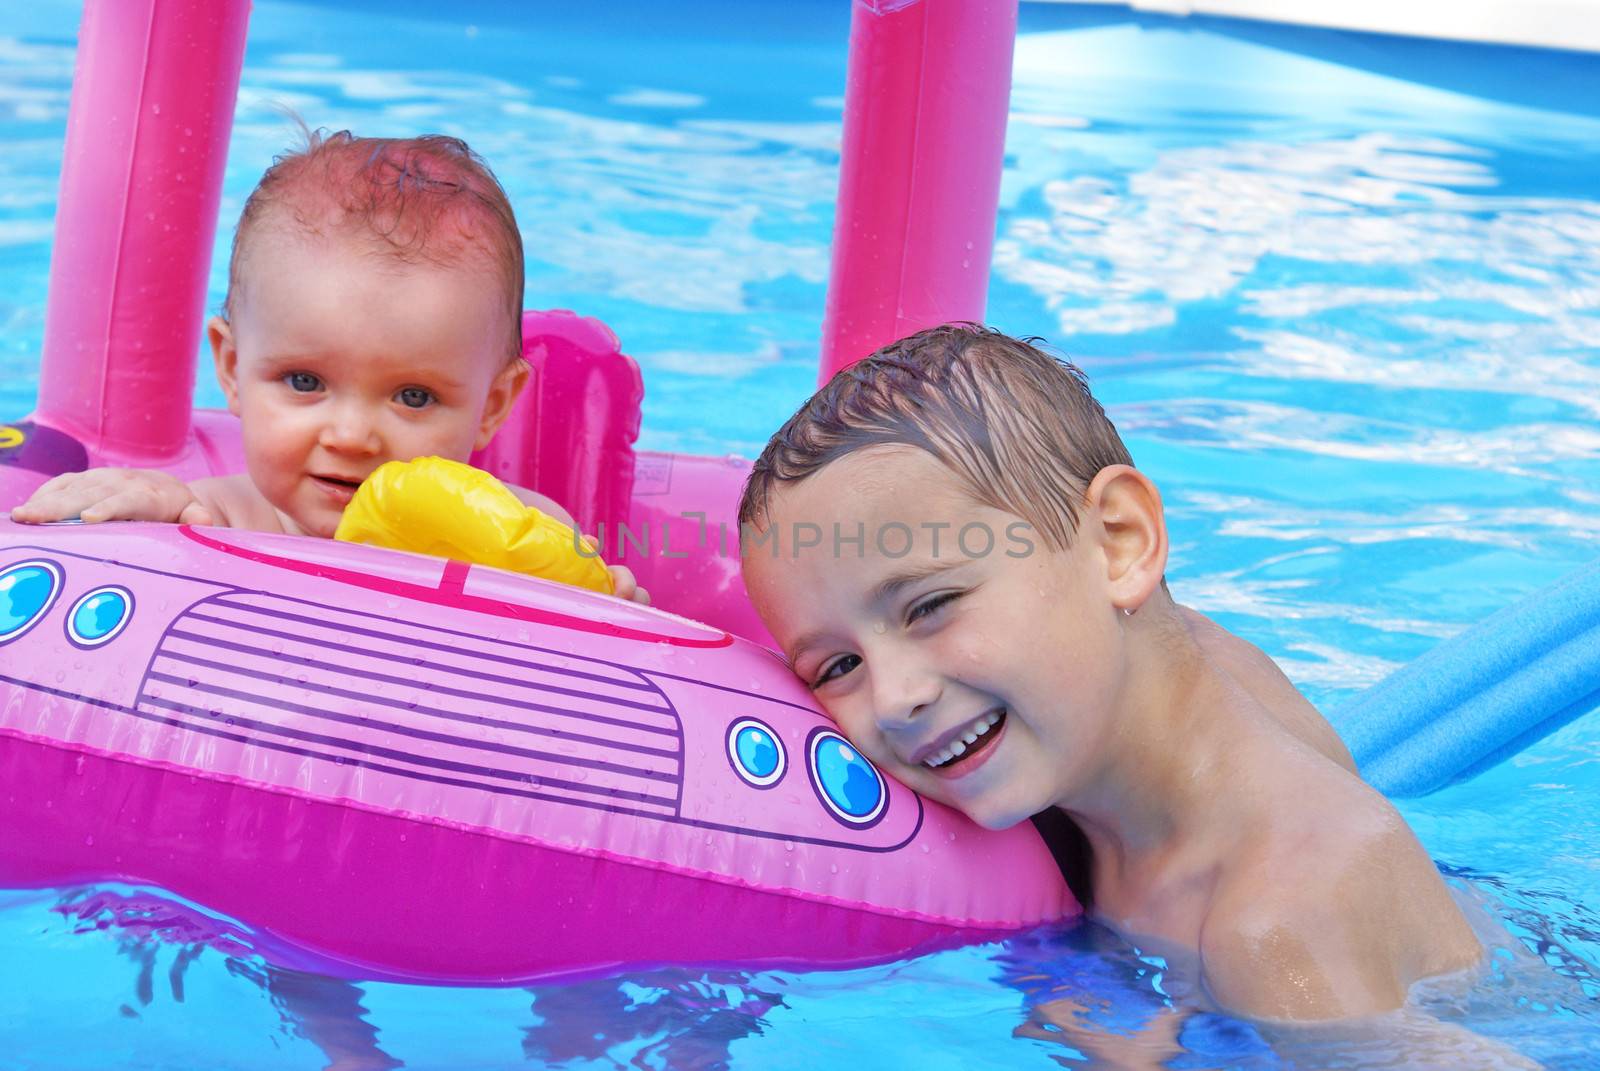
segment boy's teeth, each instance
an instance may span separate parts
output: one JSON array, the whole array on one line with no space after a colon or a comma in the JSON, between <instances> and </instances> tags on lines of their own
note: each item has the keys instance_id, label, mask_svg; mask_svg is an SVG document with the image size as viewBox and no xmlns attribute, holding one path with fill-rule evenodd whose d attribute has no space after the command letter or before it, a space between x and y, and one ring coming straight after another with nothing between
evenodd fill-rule
<instances>
[{"instance_id":1,"label":"boy's teeth","mask_svg":"<svg viewBox=\"0 0 1600 1071\"><path fill-rule=\"evenodd\" d=\"M981 738L987 734L1001 719L1003 715L998 711L993 711L979 719L972 730L952 742L933 755L924 760L924 765L930 768L942 766L962 755Z\"/></svg>"}]
</instances>

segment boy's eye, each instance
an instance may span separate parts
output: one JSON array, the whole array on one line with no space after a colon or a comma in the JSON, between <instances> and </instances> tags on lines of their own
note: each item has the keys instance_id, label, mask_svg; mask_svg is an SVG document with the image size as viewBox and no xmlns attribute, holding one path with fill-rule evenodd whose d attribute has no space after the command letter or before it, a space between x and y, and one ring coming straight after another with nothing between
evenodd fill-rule
<instances>
[{"instance_id":1,"label":"boy's eye","mask_svg":"<svg viewBox=\"0 0 1600 1071\"><path fill-rule=\"evenodd\" d=\"M832 680L847 674L861 664L861 657L853 654L839 657L825 666L812 686L814 688L819 687Z\"/></svg>"},{"instance_id":2,"label":"boy's eye","mask_svg":"<svg viewBox=\"0 0 1600 1071\"><path fill-rule=\"evenodd\" d=\"M430 404L434 399L433 393L423 388L413 387L407 387L402 389L397 393L396 398L403 406L413 409L421 409Z\"/></svg>"},{"instance_id":3,"label":"boy's eye","mask_svg":"<svg viewBox=\"0 0 1600 1071\"><path fill-rule=\"evenodd\" d=\"M916 603L910 608L907 614L907 625L934 612L958 598L964 593L958 592L946 592L931 596Z\"/></svg>"},{"instance_id":4,"label":"boy's eye","mask_svg":"<svg viewBox=\"0 0 1600 1071\"><path fill-rule=\"evenodd\" d=\"M298 393L310 393L321 389L323 385L319 377L311 373L305 372L292 372L284 375L284 382L294 391Z\"/></svg>"}]
</instances>

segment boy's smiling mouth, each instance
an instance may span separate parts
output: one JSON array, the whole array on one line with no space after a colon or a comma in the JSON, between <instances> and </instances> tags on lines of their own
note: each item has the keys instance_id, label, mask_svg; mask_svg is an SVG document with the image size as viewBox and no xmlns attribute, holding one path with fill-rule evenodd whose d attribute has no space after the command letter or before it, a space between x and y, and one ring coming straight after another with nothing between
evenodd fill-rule
<instances>
[{"instance_id":1,"label":"boy's smiling mouth","mask_svg":"<svg viewBox=\"0 0 1600 1071\"><path fill-rule=\"evenodd\" d=\"M948 738L917 760L921 765L943 776L960 776L978 765L1002 734L1006 713L1005 708L995 708L954 731Z\"/></svg>"}]
</instances>

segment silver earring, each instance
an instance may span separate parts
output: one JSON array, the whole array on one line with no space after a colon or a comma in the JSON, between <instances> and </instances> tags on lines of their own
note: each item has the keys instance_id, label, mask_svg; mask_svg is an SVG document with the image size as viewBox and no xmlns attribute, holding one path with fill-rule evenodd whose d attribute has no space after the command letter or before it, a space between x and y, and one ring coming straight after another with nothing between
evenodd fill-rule
<instances>
[{"instance_id":1,"label":"silver earring","mask_svg":"<svg viewBox=\"0 0 1600 1071\"><path fill-rule=\"evenodd\" d=\"M1135 611L1132 608L1123 608L1122 612L1125 617L1131 617Z\"/></svg>"}]
</instances>

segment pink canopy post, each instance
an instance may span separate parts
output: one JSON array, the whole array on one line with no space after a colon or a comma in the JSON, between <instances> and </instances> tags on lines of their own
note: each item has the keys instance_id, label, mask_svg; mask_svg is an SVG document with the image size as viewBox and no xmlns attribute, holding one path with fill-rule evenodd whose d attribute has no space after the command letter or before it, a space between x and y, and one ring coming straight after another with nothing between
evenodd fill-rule
<instances>
[{"instance_id":1,"label":"pink canopy post","mask_svg":"<svg viewBox=\"0 0 1600 1071\"><path fill-rule=\"evenodd\" d=\"M819 382L883 345L923 328L954 320L983 319L998 204L1018 0L854 0L838 203L819 371Z\"/></svg>"},{"instance_id":2,"label":"pink canopy post","mask_svg":"<svg viewBox=\"0 0 1600 1071\"><path fill-rule=\"evenodd\" d=\"M100 463L168 464L179 460L190 444L192 397L201 324L225 162L243 59L249 0L87 0L82 21L64 157L47 310L37 423L66 433L83 443Z\"/></svg>"}]
</instances>

